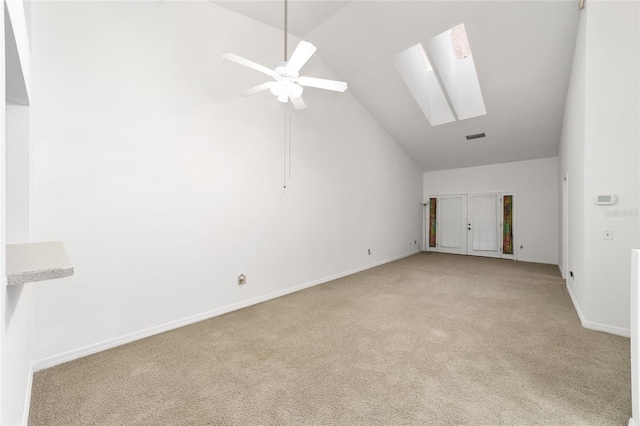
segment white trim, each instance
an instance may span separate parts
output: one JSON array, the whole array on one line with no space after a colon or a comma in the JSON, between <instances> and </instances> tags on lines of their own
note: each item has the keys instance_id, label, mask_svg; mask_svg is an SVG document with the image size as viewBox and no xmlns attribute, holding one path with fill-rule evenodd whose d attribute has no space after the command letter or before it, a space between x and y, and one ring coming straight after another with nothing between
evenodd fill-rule
<instances>
[{"instance_id":1,"label":"white trim","mask_svg":"<svg viewBox=\"0 0 640 426\"><path fill-rule=\"evenodd\" d=\"M632 419L634 418L630 418L629 421L628 426L637 426L634 420Z\"/></svg>"},{"instance_id":2,"label":"white trim","mask_svg":"<svg viewBox=\"0 0 640 426\"><path fill-rule=\"evenodd\" d=\"M557 261L549 260L538 259L534 258L529 258L525 257L523 258L514 259L521 262L535 263L538 263L550 265L554 265L558 266Z\"/></svg>"},{"instance_id":3,"label":"white trim","mask_svg":"<svg viewBox=\"0 0 640 426\"><path fill-rule=\"evenodd\" d=\"M569 175L566 171L561 183L561 223L562 233L561 237L562 241L562 262L559 262L559 265L562 276L565 280L568 276L567 273L569 269Z\"/></svg>"},{"instance_id":4,"label":"white trim","mask_svg":"<svg viewBox=\"0 0 640 426\"><path fill-rule=\"evenodd\" d=\"M631 268L630 291L630 327L631 331L630 348L631 370L631 378L632 390L631 394L632 400L632 416L629 424L635 424L635 419L640 418L640 384L638 371L639 365L639 359L640 348L638 339L639 323L638 308L640 297L638 286L640 275L640 250L634 249L631 253Z\"/></svg>"},{"instance_id":5,"label":"white trim","mask_svg":"<svg viewBox=\"0 0 640 426\"><path fill-rule=\"evenodd\" d=\"M33 379L34 373L34 363L32 362L29 367L28 378L26 389L25 401L23 410L22 421L21 425L26 425L28 424L30 409L30 405L32 390Z\"/></svg>"},{"instance_id":6,"label":"white trim","mask_svg":"<svg viewBox=\"0 0 640 426\"><path fill-rule=\"evenodd\" d=\"M578 303L570 287L567 282L566 287L580 320L583 327L587 329L604 332L624 337L630 337L630 331L628 328L624 328L595 322L587 320L582 312Z\"/></svg>"},{"instance_id":7,"label":"white trim","mask_svg":"<svg viewBox=\"0 0 640 426\"><path fill-rule=\"evenodd\" d=\"M161 333L208 319L270 300L311 287L331 281L407 257L419 253L419 249L408 253L333 275L317 280L244 301L163 324L90 345L65 352L32 362L32 371L38 371L80 358Z\"/></svg>"}]
</instances>

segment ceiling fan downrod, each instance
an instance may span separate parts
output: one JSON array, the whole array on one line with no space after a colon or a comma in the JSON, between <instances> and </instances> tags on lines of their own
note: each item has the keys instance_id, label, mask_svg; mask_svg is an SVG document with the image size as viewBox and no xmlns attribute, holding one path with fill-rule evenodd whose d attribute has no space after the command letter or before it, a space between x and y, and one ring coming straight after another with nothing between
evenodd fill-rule
<instances>
[{"instance_id":1,"label":"ceiling fan downrod","mask_svg":"<svg viewBox=\"0 0 640 426\"><path fill-rule=\"evenodd\" d=\"M288 58L288 0L284 0L284 61L287 62Z\"/></svg>"}]
</instances>

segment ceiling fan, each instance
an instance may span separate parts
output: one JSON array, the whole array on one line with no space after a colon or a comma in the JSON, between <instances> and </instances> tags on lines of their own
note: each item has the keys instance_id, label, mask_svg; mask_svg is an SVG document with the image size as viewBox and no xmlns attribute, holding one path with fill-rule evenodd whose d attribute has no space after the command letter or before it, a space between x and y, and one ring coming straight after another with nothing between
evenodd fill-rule
<instances>
[{"instance_id":1,"label":"ceiling fan","mask_svg":"<svg viewBox=\"0 0 640 426\"><path fill-rule=\"evenodd\" d=\"M306 106L301 96L303 92L303 87L312 87L340 92L344 92L347 88L346 82L311 77L300 76L299 72L317 49L312 43L301 41L287 62L287 38L288 34L287 23L287 1L285 0L284 57L284 62L278 63L275 70L229 52L223 53L223 58L248 67L263 73L273 78L273 80L259 85L242 92L240 96L250 96L268 89L275 95L280 102L286 103L290 100L296 110L304 109Z\"/></svg>"}]
</instances>

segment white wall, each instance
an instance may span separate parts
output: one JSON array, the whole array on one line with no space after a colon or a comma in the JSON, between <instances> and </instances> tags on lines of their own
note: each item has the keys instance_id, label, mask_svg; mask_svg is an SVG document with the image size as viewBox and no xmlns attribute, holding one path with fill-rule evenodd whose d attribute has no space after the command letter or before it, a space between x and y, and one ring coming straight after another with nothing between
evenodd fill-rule
<instances>
[{"instance_id":1,"label":"white wall","mask_svg":"<svg viewBox=\"0 0 640 426\"><path fill-rule=\"evenodd\" d=\"M31 387L32 373L31 369L32 353L31 348L33 287L29 284L6 286L6 276L3 275L3 290L4 294L3 317L3 330L4 334L2 342L2 396L1 400L2 408L0 424L7 425L26 424Z\"/></svg>"},{"instance_id":2,"label":"white wall","mask_svg":"<svg viewBox=\"0 0 640 426\"><path fill-rule=\"evenodd\" d=\"M0 425L26 424L32 377L31 366L32 354L31 347L33 289L30 284L7 287L5 260L5 243L28 242L28 204L29 170L28 166L29 134L29 111L27 106L4 104L9 100L28 103L29 41L22 2L15 1L6 3L11 22L9 37L5 38L5 30L0 28L3 39L3 47L0 81L5 82L5 72L9 72L5 84L1 84L1 94L4 99L0 113L1 120L0 171L0 264Z\"/></svg>"},{"instance_id":3,"label":"white wall","mask_svg":"<svg viewBox=\"0 0 640 426\"><path fill-rule=\"evenodd\" d=\"M5 99L7 103L11 103L25 105L29 105L30 79L30 59L29 38L27 16L25 12L25 4L22 0L4 1L6 14L9 19L4 22L7 26L5 48L5 73L6 77L5 84Z\"/></svg>"},{"instance_id":4,"label":"white wall","mask_svg":"<svg viewBox=\"0 0 640 426\"><path fill-rule=\"evenodd\" d=\"M31 343L33 293L32 284L6 286L6 275L3 271L3 286L4 300L2 312L4 323L4 344L2 348L2 395L1 402L3 409L0 418L0 424L6 425L26 423L25 415L30 399L31 381L32 341ZM5 153L2 157L5 163L5 207L4 211L5 225L4 241L0 245L29 242L29 148L29 106L6 104L5 109L6 118L5 134L6 138Z\"/></svg>"},{"instance_id":5,"label":"white wall","mask_svg":"<svg viewBox=\"0 0 640 426\"><path fill-rule=\"evenodd\" d=\"M567 96L559 152L559 181L561 195L564 176L568 177L567 185L568 195L568 271L564 271L568 288L574 297L581 301L583 296L585 273L585 250L584 235L585 223L584 219L585 199L584 179L585 171L585 154L584 150L585 124L585 72L586 50L586 13L584 9L580 15L580 19ZM564 230L560 220L559 236L563 236ZM563 242L560 241L559 254L563 255Z\"/></svg>"},{"instance_id":6,"label":"white wall","mask_svg":"<svg viewBox=\"0 0 640 426\"><path fill-rule=\"evenodd\" d=\"M585 193L587 200L597 193L616 193L621 201L612 209L587 203L585 210L585 239L587 275L593 286L588 283L589 299L586 306L590 321L617 326L629 329L630 250L638 247L639 217L638 155L640 142L639 120L640 116L639 99L640 83L640 2L608 2L596 1L590 5L587 14L588 23L586 68L587 74L585 146ZM614 241L603 241L603 229L613 229ZM606 216L608 210L624 212L624 216Z\"/></svg>"},{"instance_id":7,"label":"white wall","mask_svg":"<svg viewBox=\"0 0 640 426\"><path fill-rule=\"evenodd\" d=\"M291 177L285 190L283 184L284 107L267 92L246 99L236 93L267 80L262 74L222 60L221 52L230 51L271 67L282 58L282 33L207 2L34 2L31 9L32 29L33 123L32 240L63 240L76 271L74 277L35 287L35 357L40 368L168 328L204 318L417 251L421 230L421 171L351 95L305 89L306 110L291 113ZM335 78L318 58L320 51L302 71L318 77ZM237 275L246 273L249 281L243 288L236 285Z\"/></svg>"},{"instance_id":8,"label":"white wall","mask_svg":"<svg viewBox=\"0 0 640 426\"><path fill-rule=\"evenodd\" d=\"M0 423L4 414L4 405L2 400L6 391L5 386L2 382L3 372L5 368L4 358L2 355L6 347L4 311L5 310L6 288L7 283L6 274L5 249L6 239L6 161L4 160L6 157L6 112L5 102L0 103L0 288L0 307L2 307L0 314ZM5 81L5 54L6 48L0 52L0 81ZM0 23L0 35L3 47L5 44L5 37L4 18ZM0 94L2 98L6 100L6 91L5 84L0 84Z\"/></svg>"},{"instance_id":9,"label":"white wall","mask_svg":"<svg viewBox=\"0 0 640 426\"><path fill-rule=\"evenodd\" d=\"M6 272L2 268L2 285L3 301L2 305L3 333L1 382L2 384L0 424L9 425L26 423L25 413L30 399L32 348L31 342L33 293L32 284L6 286ZM5 186L3 209L3 218L5 222L3 238L0 242L4 250L5 243L21 243L29 241L28 205L29 193L29 171L28 106L5 105L6 135L5 155L3 154Z\"/></svg>"},{"instance_id":10,"label":"white wall","mask_svg":"<svg viewBox=\"0 0 640 426\"><path fill-rule=\"evenodd\" d=\"M6 213L6 244L12 244L29 242L30 226L29 222L30 182L30 135L29 106L6 104L6 177L7 181L6 188L6 200L7 204Z\"/></svg>"},{"instance_id":11,"label":"white wall","mask_svg":"<svg viewBox=\"0 0 640 426\"><path fill-rule=\"evenodd\" d=\"M631 388L632 416L629 422L629 426L637 426L640 422L640 382L639 377L640 355L640 344L638 331L640 330L640 316L638 310L640 303L639 283L640 273L640 250L634 249L631 256L630 307L630 350L631 372Z\"/></svg>"},{"instance_id":12,"label":"white wall","mask_svg":"<svg viewBox=\"0 0 640 426\"><path fill-rule=\"evenodd\" d=\"M558 264L558 215L557 157L542 159L498 164L485 166L438 171L424 173L423 178L424 197L451 194L466 194L499 191L516 191L516 256L518 260L543 263Z\"/></svg>"},{"instance_id":13,"label":"white wall","mask_svg":"<svg viewBox=\"0 0 640 426\"><path fill-rule=\"evenodd\" d=\"M578 43L573 68L560 153L560 173L570 172L570 206L569 268L576 277L567 284L584 326L623 335L629 335L629 312L630 250L639 246L639 190L638 161L640 132L638 127L640 78L640 10L638 2L624 1L590 1L582 13ZM615 206L597 206L591 201L595 194L615 193L619 200ZM603 229L613 229L614 240L603 240ZM577 163L576 154L584 158L583 171Z\"/></svg>"}]
</instances>

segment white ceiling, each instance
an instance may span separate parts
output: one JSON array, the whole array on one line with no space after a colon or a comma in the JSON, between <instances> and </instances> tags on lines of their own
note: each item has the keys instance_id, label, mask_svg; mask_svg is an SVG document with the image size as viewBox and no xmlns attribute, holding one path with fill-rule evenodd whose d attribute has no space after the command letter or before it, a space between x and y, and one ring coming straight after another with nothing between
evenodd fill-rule
<instances>
[{"instance_id":1,"label":"white ceiling","mask_svg":"<svg viewBox=\"0 0 640 426\"><path fill-rule=\"evenodd\" d=\"M429 171L557 156L565 101L579 15L577 1L371 1L365 0L339 1L289 0L289 31L318 46L317 54L340 80L348 81L349 89L425 172ZM394 66L392 59L397 53L419 42L425 43L428 39L460 23L465 23L488 115L431 127ZM283 29L284 1L213 1L220 5L279 29ZM467 141L465 135L486 132L487 138Z\"/></svg>"}]
</instances>

